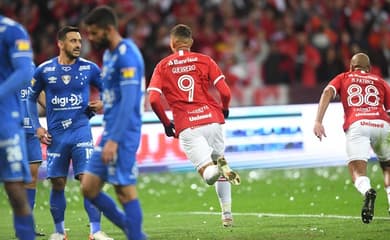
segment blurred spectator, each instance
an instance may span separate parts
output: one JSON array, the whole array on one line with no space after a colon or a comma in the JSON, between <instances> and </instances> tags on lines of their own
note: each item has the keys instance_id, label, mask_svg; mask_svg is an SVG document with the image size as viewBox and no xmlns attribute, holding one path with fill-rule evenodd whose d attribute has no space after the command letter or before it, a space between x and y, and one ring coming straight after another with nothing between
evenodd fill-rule
<instances>
[{"instance_id":1,"label":"blurred spectator","mask_svg":"<svg viewBox=\"0 0 390 240\"><path fill-rule=\"evenodd\" d=\"M321 57L318 50L308 41L306 32L298 32L296 35L297 41L297 45L295 59L294 57L295 63L295 82L300 82L302 86L309 87L313 87L317 86L317 81L316 74L317 68L321 62Z\"/></svg>"},{"instance_id":2,"label":"blurred spectator","mask_svg":"<svg viewBox=\"0 0 390 240\"><path fill-rule=\"evenodd\" d=\"M36 64L40 64L43 60L56 55L55 36L52 31L64 25L78 25L85 14L96 5L105 4L110 5L117 11L121 34L133 37L143 53L146 64L146 78L148 82L157 61L169 54L168 29L179 22L190 25L197 36L193 50L205 53L213 57L224 69L232 88L237 89L233 91L233 101L240 105L256 104L255 99L241 100L253 96L246 91L258 92L269 85L276 86L283 84L299 90L299 86L311 88L321 84L342 69L348 69L351 56L358 51L369 53L373 66L373 71L389 80L390 42L390 1L380 0L335 0L331 1L315 0L156 0L2 0L0 4L0 12L23 23L31 34ZM84 40L83 56L92 60L100 59L101 52L95 50Z\"/></svg>"},{"instance_id":3,"label":"blurred spectator","mask_svg":"<svg viewBox=\"0 0 390 240\"><path fill-rule=\"evenodd\" d=\"M341 73L349 69L345 67L343 60L341 57L339 52L337 52L335 47L334 46L330 46L326 51L323 59L324 59L322 63L318 68L317 73L318 83L326 83L328 82L340 73Z\"/></svg>"}]
</instances>

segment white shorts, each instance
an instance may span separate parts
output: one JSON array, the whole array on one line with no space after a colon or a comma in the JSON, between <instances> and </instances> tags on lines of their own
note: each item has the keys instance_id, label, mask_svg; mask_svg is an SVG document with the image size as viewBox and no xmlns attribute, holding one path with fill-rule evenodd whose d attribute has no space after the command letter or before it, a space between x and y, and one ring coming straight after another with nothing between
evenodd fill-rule
<instances>
[{"instance_id":1,"label":"white shorts","mask_svg":"<svg viewBox=\"0 0 390 240\"><path fill-rule=\"evenodd\" d=\"M390 160L390 141L390 127L389 123L383 120L360 120L353 123L349 128L346 133L346 147L348 158L348 162L355 160L363 160L367 161L370 157L370 150L372 149L377 156L379 161L386 161Z\"/></svg>"},{"instance_id":2,"label":"white shorts","mask_svg":"<svg viewBox=\"0 0 390 240\"><path fill-rule=\"evenodd\" d=\"M179 141L181 146L187 157L193 164L196 168L198 170L203 166L220 157L223 156L225 148L223 134L222 125L217 123L213 123L192 128L188 128L182 131L179 135Z\"/></svg>"}]
</instances>

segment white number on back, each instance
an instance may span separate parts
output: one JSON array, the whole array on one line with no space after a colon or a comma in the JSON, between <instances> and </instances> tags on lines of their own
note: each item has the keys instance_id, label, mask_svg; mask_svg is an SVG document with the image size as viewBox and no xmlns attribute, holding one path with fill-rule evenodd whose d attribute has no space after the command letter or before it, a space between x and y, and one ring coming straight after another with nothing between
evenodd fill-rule
<instances>
[{"instance_id":1,"label":"white number on back","mask_svg":"<svg viewBox=\"0 0 390 240\"><path fill-rule=\"evenodd\" d=\"M378 106L379 102L379 95L378 97L379 92L377 88L373 85L367 85L363 90L361 86L356 84L352 84L347 88L348 96L347 101L349 106L362 106L360 105L366 104L370 106Z\"/></svg>"},{"instance_id":2,"label":"white number on back","mask_svg":"<svg viewBox=\"0 0 390 240\"><path fill-rule=\"evenodd\" d=\"M194 90L195 82L192 76L188 75L182 75L178 80L178 85L179 89L185 92L188 92L188 101L191 102L193 101L194 95Z\"/></svg>"}]
</instances>

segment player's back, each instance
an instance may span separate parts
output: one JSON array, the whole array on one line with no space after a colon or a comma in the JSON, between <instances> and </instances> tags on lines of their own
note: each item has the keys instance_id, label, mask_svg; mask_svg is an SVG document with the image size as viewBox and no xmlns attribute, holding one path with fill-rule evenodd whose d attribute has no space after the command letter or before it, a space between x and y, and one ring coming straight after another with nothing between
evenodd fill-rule
<instances>
[{"instance_id":1,"label":"player's back","mask_svg":"<svg viewBox=\"0 0 390 240\"><path fill-rule=\"evenodd\" d=\"M214 61L209 56L194 52L179 50L179 51L167 57L160 62L155 70L159 72L157 81L160 81L161 89L168 102L173 113L177 130L180 131L186 127L201 125L215 122L220 123L224 123L221 107L209 92L209 88L224 77L220 69Z\"/></svg>"},{"instance_id":2,"label":"player's back","mask_svg":"<svg viewBox=\"0 0 390 240\"><path fill-rule=\"evenodd\" d=\"M386 112L387 109L390 109L390 88L387 82L377 75L358 70L341 74L330 83L338 88L339 88L340 99L343 105L345 114L345 124L344 128L346 129L351 123L361 119L383 119L390 122L390 119Z\"/></svg>"}]
</instances>

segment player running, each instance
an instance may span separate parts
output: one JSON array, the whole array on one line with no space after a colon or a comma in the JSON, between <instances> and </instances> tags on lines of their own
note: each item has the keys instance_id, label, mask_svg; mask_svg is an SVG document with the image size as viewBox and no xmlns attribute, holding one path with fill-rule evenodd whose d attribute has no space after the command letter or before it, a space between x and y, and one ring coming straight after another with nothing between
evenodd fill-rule
<instances>
[{"instance_id":1,"label":"player running","mask_svg":"<svg viewBox=\"0 0 390 240\"><path fill-rule=\"evenodd\" d=\"M233 221L231 209L231 183L237 185L241 182L238 174L230 169L224 156L224 140L222 126L229 113L229 106L231 95L230 90L220 69L214 61L208 56L190 51L193 41L191 28L183 24L178 24L171 30L170 43L172 54L159 62L154 71L148 89L149 97L152 108L164 126L166 135L170 137L178 137L181 145L188 158L193 164L206 183L210 185L215 184L216 190L222 210L222 218L223 226L227 227L232 226ZM174 123L170 121L165 113L161 98L163 93L172 111ZM221 97L222 104L217 103L208 92L210 86L215 86Z\"/></svg>"},{"instance_id":2,"label":"player running","mask_svg":"<svg viewBox=\"0 0 390 240\"><path fill-rule=\"evenodd\" d=\"M390 118L387 113L390 109L390 88L387 82L380 77L370 73L370 61L368 56L363 53L357 53L352 58L350 62L350 71L340 74L330 81L330 82L323 92L319 104L314 127L314 134L321 140L326 134L322 121L331 99L339 95L345 114L343 128L346 135L346 147L348 158L347 163L355 187L365 197L363 206L361 212L361 216L363 223L370 223L374 215L374 207L376 196L376 192L371 186L370 180L367 175L367 162L370 157L370 153L371 147L376 154L383 172L384 176L385 187L390 205L390 144L389 140L390 134Z\"/></svg>"}]
</instances>

